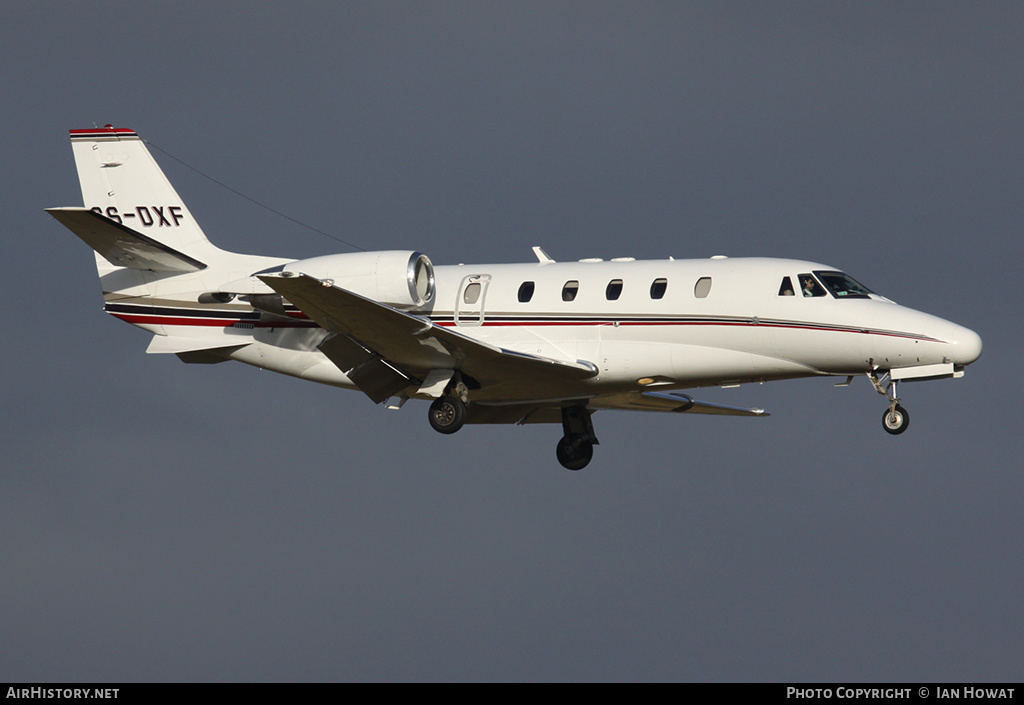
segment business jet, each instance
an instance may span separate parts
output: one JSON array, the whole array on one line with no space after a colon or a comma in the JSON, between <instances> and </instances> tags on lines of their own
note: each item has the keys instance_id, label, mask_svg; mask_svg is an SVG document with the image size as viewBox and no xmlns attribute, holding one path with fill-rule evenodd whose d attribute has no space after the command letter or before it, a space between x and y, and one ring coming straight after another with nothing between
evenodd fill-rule
<instances>
[{"instance_id":1,"label":"business jet","mask_svg":"<svg viewBox=\"0 0 1024 705\"><path fill-rule=\"evenodd\" d=\"M765 410L698 401L686 390L807 377L844 377L843 386L862 374L886 401L882 426L891 435L905 432L910 417L897 394L898 381L958 378L982 353L981 337L963 326L895 304L830 265L789 259L712 257L707 259L637 261L631 258L558 262L535 246L536 263L435 266L425 254L413 251L348 252L298 260L230 253L211 244L136 132L109 126L69 131L85 206L46 210L94 250L107 313L153 334L147 353L174 354L185 363L211 364L232 360L315 382L361 391L374 403L398 410L410 399L429 400L428 423L443 435L457 432L465 423L561 423L563 433L555 449L560 464L573 471L587 466L598 443L591 415L604 409L763 417Z\"/></svg>"}]
</instances>

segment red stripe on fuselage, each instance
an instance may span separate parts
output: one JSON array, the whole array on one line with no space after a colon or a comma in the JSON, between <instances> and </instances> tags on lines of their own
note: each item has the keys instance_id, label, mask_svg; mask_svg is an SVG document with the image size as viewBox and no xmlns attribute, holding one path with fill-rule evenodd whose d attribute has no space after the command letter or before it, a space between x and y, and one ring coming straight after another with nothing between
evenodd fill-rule
<instances>
[{"instance_id":1,"label":"red stripe on fuselage","mask_svg":"<svg viewBox=\"0 0 1024 705\"><path fill-rule=\"evenodd\" d=\"M466 323L459 325L452 321L434 322L438 325L447 328L499 327L528 326L532 327L569 326L607 326L616 325L620 327L633 326L708 326L777 328L826 332L852 333L911 339L932 342L943 342L929 337L906 333L873 330L807 325L738 321L620 321L489 321L485 320L482 324Z\"/></svg>"},{"instance_id":2,"label":"red stripe on fuselage","mask_svg":"<svg viewBox=\"0 0 1024 705\"><path fill-rule=\"evenodd\" d=\"M277 321L273 322L249 321L234 319L226 319L170 316L160 316L114 312L109 312L112 316L129 323L139 325L162 325L208 327L232 327L236 324L246 324L257 328L316 327L316 324L310 321Z\"/></svg>"},{"instance_id":3,"label":"red stripe on fuselage","mask_svg":"<svg viewBox=\"0 0 1024 705\"><path fill-rule=\"evenodd\" d=\"M943 342L924 336L897 332L809 325L739 321L619 321L617 325L621 327L652 326L692 326L759 327L826 332L851 333L920 340L931 342ZM108 313L130 324L211 327L231 327L237 324L247 324L256 328L317 327L316 323L308 320L282 321L258 321L233 318L216 318L150 315L119 312ZM612 320L588 321L561 321L539 320L509 321L490 321L486 320L482 324L465 323L458 325L453 321L434 321L436 325L447 328L508 327L550 327L611 326L617 324ZM291 312L291 316L298 318L301 314Z\"/></svg>"}]
</instances>

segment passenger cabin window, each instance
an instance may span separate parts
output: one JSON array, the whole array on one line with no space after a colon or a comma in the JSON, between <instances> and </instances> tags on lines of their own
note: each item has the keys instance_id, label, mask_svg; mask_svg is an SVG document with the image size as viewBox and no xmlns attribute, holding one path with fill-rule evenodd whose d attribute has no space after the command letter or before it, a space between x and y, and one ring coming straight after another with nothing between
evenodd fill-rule
<instances>
[{"instance_id":1,"label":"passenger cabin window","mask_svg":"<svg viewBox=\"0 0 1024 705\"><path fill-rule=\"evenodd\" d=\"M791 279L788 275L787 277L783 277L782 282L779 289L778 296L794 296L795 294Z\"/></svg>"},{"instance_id":2,"label":"passenger cabin window","mask_svg":"<svg viewBox=\"0 0 1024 705\"><path fill-rule=\"evenodd\" d=\"M623 286L623 280L619 279L616 279L609 282L606 289L606 296L607 300L618 300L622 292Z\"/></svg>"},{"instance_id":3,"label":"passenger cabin window","mask_svg":"<svg viewBox=\"0 0 1024 705\"><path fill-rule=\"evenodd\" d=\"M652 299L662 299L666 292L668 283L666 278L658 278L651 284L650 295Z\"/></svg>"},{"instance_id":4,"label":"passenger cabin window","mask_svg":"<svg viewBox=\"0 0 1024 705\"><path fill-rule=\"evenodd\" d=\"M479 299L482 287L480 283L471 283L465 287L463 299L466 304L475 304Z\"/></svg>"},{"instance_id":5,"label":"passenger cabin window","mask_svg":"<svg viewBox=\"0 0 1024 705\"><path fill-rule=\"evenodd\" d=\"M799 274L798 279L800 284L803 297L819 297L827 295L824 289L817 281L811 273Z\"/></svg>"},{"instance_id":6,"label":"passenger cabin window","mask_svg":"<svg viewBox=\"0 0 1024 705\"><path fill-rule=\"evenodd\" d=\"M579 282L575 280L571 280L566 282L562 290L562 301L573 302L577 295L579 287Z\"/></svg>"},{"instance_id":7,"label":"passenger cabin window","mask_svg":"<svg viewBox=\"0 0 1024 705\"><path fill-rule=\"evenodd\" d=\"M694 296L697 298L706 298L711 290L712 280L710 277L701 277L696 283L694 289Z\"/></svg>"},{"instance_id":8,"label":"passenger cabin window","mask_svg":"<svg viewBox=\"0 0 1024 705\"><path fill-rule=\"evenodd\" d=\"M531 300L535 290L535 283L532 281L526 281L521 284L518 291L518 301L522 303L528 302Z\"/></svg>"}]
</instances>

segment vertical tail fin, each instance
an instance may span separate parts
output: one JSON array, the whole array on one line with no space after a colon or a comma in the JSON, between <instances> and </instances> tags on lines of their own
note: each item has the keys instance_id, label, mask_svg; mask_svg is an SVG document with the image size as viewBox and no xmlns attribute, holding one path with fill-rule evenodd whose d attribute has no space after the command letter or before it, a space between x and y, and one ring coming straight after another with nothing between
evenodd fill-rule
<instances>
[{"instance_id":1,"label":"vertical tail fin","mask_svg":"<svg viewBox=\"0 0 1024 705\"><path fill-rule=\"evenodd\" d=\"M250 331L261 316L243 297L236 300L237 290L221 291L225 282L239 282L239 286L257 282L252 273L283 264L290 260L226 252L211 244L135 131L110 127L69 131L85 207L50 208L46 211L93 249L107 313L159 336L150 348L151 352L188 354L187 362L211 362L226 358L227 352L252 343ZM205 350L220 350L218 354L202 355Z\"/></svg>"},{"instance_id":2,"label":"vertical tail fin","mask_svg":"<svg viewBox=\"0 0 1024 705\"><path fill-rule=\"evenodd\" d=\"M85 207L99 213L129 229L202 261L208 261L221 251L211 244L136 132L108 125L102 128L69 130Z\"/></svg>"}]
</instances>

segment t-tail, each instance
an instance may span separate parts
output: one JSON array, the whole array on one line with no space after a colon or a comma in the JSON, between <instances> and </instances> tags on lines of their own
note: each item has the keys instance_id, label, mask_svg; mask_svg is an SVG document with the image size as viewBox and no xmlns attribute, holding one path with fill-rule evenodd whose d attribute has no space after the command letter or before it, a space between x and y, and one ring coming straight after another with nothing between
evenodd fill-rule
<instances>
[{"instance_id":1,"label":"t-tail","mask_svg":"<svg viewBox=\"0 0 1024 705\"><path fill-rule=\"evenodd\" d=\"M197 272L208 267L228 264L232 255L212 245L139 136L131 129L107 127L69 131L84 203L84 208L47 209L51 214L97 251L101 275L110 266L177 274Z\"/></svg>"},{"instance_id":2,"label":"t-tail","mask_svg":"<svg viewBox=\"0 0 1024 705\"><path fill-rule=\"evenodd\" d=\"M69 130L83 198L83 206L46 209L53 216L94 250L107 313L157 334L150 352L183 352L212 349L224 344L225 329L260 316L246 300L247 287L260 285L252 274L290 260L230 253L212 244L135 131L108 125L102 128Z\"/></svg>"}]
</instances>

